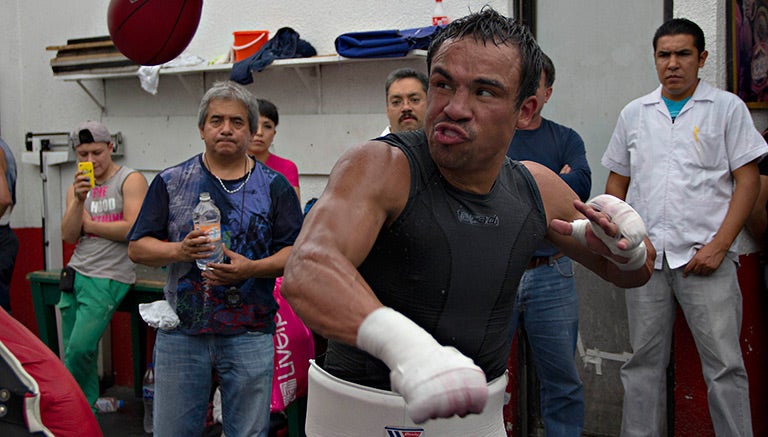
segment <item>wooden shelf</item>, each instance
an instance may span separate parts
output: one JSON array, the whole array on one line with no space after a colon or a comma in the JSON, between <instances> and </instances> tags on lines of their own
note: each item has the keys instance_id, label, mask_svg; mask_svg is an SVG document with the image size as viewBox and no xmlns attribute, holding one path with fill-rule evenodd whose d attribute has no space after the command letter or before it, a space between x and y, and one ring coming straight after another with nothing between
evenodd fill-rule
<instances>
[{"instance_id":1,"label":"wooden shelf","mask_svg":"<svg viewBox=\"0 0 768 437\"><path fill-rule=\"evenodd\" d=\"M265 69L292 67L318 67L325 64L339 64L361 62L380 62L390 60L396 60L418 58L426 58L426 50L414 50L404 57L382 58L347 58L337 54L316 56L307 58L277 59ZM66 81L75 81L109 79L137 77L138 68L128 71L89 73L71 73L54 75L56 79ZM160 68L159 75L183 75L212 72L222 72L231 71L233 64L222 64L214 65L202 64L197 66Z\"/></svg>"}]
</instances>

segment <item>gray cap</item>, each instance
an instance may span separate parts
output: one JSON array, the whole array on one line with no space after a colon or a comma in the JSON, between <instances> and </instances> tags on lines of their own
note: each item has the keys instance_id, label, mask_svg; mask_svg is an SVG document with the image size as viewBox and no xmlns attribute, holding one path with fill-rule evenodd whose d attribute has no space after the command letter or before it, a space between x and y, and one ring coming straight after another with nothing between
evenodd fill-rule
<instances>
[{"instance_id":1,"label":"gray cap","mask_svg":"<svg viewBox=\"0 0 768 437\"><path fill-rule=\"evenodd\" d=\"M70 135L69 141L73 148L83 144L104 142L108 144L113 141L110 133L106 126L99 122L91 120L87 120L79 124Z\"/></svg>"}]
</instances>

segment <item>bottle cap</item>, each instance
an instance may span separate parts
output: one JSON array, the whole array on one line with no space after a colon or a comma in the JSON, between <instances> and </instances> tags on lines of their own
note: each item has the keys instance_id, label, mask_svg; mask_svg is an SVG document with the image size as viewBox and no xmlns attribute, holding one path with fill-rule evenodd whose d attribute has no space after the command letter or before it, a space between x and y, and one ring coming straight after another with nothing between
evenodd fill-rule
<instances>
[{"instance_id":1,"label":"bottle cap","mask_svg":"<svg viewBox=\"0 0 768 437\"><path fill-rule=\"evenodd\" d=\"M199 199L202 200L209 200L210 198L210 194L207 192L201 192L199 196Z\"/></svg>"}]
</instances>

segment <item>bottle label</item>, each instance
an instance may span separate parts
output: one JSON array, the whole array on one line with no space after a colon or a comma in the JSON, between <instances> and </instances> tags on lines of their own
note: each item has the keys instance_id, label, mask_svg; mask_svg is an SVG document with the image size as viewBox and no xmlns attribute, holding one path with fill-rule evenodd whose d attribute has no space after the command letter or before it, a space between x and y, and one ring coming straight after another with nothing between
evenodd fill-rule
<instances>
[{"instance_id":1,"label":"bottle label","mask_svg":"<svg viewBox=\"0 0 768 437\"><path fill-rule=\"evenodd\" d=\"M154 395L154 388L144 387L143 388L142 392L143 398L144 399L153 399Z\"/></svg>"},{"instance_id":2,"label":"bottle label","mask_svg":"<svg viewBox=\"0 0 768 437\"><path fill-rule=\"evenodd\" d=\"M433 16L432 19L432 25L434 26L441 25L445 25L449 24L449 21L447 16Z\"/></svg>"},{"instance_id":3,"label":"bottle label","mask_svg":"<svg viewBox=\"0 0 768 437\"><path fill-rule=\"evenodd\" d=\"M221 234L220 225L217 223L210 224L195 224L195 230L201 230L205 232L213 243L221 239Z\"/></svg>"}]
</instances>

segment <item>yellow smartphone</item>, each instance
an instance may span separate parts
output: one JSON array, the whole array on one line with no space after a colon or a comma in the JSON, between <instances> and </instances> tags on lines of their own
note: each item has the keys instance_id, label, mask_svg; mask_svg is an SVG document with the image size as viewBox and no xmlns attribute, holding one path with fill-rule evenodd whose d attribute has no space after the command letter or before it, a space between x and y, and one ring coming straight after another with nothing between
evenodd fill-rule
<instances>
[{"instance_id":1,"label":"yellow smartphone","mask_svg":"<svg viewBox=\"0 0 768 437\"><path fill-rule=\"evenodd\" d=\"M90 181L90 185L92 189L95 185L93 162L78 162L78 170L82 173L88 174Z\"/></svg>"}]
</instances>

